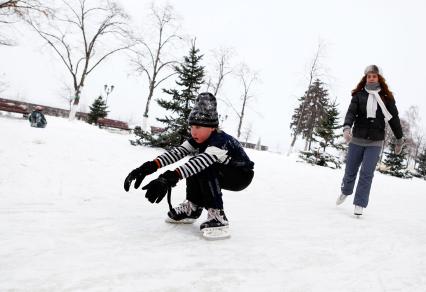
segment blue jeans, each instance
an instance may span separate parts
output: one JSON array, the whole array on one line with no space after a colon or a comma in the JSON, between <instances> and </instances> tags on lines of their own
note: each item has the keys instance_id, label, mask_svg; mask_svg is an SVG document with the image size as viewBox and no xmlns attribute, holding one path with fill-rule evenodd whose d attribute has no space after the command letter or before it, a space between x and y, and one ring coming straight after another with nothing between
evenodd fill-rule
<instances>
[{"instance_id":1,"label":"blue jeans","mask_svg":"<svg viewBox=\"0 0 426 292\"><path fill-rule=\"evenodd\" d=\"M354 204L365 208L368 204L370 191L375 169L380 156L381 148L380 146L362 146L350 143L349 146L345 171L341 187L342 194L347 195L352 195L359 168L361 166L359 177L354 200Z\"/></svg>"}]
</instances>

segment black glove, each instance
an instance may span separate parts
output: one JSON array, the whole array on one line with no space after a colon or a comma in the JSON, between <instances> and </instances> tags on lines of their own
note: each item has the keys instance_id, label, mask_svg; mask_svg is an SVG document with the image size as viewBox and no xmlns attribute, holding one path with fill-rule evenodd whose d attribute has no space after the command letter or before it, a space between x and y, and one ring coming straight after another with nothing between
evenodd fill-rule
<instances>
[{"instance_id":1,"label":"black glove","mask_svg":"<svg viewBox=\"0 0 426 292\"><path fill-rule=\"evenodd\" d=\"M177 172L168 170L159 176L159 177L143 187L142 189L147 191L145 197L152 203L159 203L163 199L167 192L170 188L175 186L179 180L179 176Z\"/></svg>"},{"instance_id":2,"label":"black glove","mask_svg":"<svg viewBox=\"0 0 426 292\"><path fill-rule=\"evenodd\" d=\"M138 168L135 169L129 173L124 182L124 188L126 192L129 191L130 186L132 181L135 180L134 187L136 190L141 185L142 181L146 176L155 172L158 168L157 164L153 161L148 161L143 164Z\"/></svg>"}]
</instances>

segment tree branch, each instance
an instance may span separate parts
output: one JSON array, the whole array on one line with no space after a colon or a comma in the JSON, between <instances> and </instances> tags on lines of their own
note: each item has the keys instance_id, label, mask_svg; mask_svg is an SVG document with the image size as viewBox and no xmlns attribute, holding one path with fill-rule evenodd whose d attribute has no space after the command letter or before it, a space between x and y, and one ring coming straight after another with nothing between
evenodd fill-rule
<instances>
[{"instance_id":1,"label":"tree branch","mask_svg":"<svg viewBox=\"0 0 426 292\"><path fill-rule=\"evenodd\" d=\"M121 51L119 50L124 50L129 48L129 46L125 46L127 47L123 47L116 49L115 49L106 54L101 58L97 61L93 67L87 71L87 75L94 69L104 60L109 56L116 52Z\"/></svg>"},{"instance_id":2,"label":"tree branch","mask_svg":"<svg viewBox=\"0 0 426 292\"><path fill-rule=\"evenodd\" d=\"M156 82L156 85L153 87L155 88L164 81L171 77L172 76L177 74L177 72L174 72L172 73L160 80L161 81Z\"/></svg>"}]
</instances>

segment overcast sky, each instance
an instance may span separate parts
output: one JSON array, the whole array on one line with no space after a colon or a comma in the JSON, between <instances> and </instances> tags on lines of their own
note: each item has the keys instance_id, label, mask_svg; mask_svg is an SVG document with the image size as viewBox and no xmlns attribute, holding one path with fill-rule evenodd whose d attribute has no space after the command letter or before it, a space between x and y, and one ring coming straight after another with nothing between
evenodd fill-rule
<instances>
[{"instance_id":1,"label":"overcast sky","mask_svg":"<svg viewBox=\"0 0 426 292\"><path fill-rule=\"evenodd\" d=\"M419 105L422 116L426 116L426 95L424 90L426 61L425 19L426 2L421 0L404 2L384 0L373 1L359 0L348 1L330 0L319 1L225 0L208 1L192 0L167 1L172 4L182 20L182 32L188 36L197 38L197 45L205 56L206 66L210 60L211 50L222 47L233 48L235 52L233 63L244 62L260 74L261 81L253 88L256 97L247 113L246 124L253 124L252 143L260 139L274 150L278 146L285 151L290 140L289 122L298 97L306 90L308 67L320 40L326 44L325 53L322 62L326 70L325 80L329 85L330 95L336 98L344 115L350 100L350 93L363 75L364 68L371 63L381 67L390 88L394 93L401 116L412 105ZM43 45L39 39L21 27L15 31L19 39L19 45L14 47L0 47L0 73L10 86L2 96L50 105L66 107L65 101L60 98L64 82L69 82L69 77L51 49ZM126 57L122 55L113 58L96 69L88 80L83 105L90 104L101 91L105 83L114 84L116 88L110 96L109 104L112 118L139 121L143 113L147 88L146 80L133 74ZM133 24L140 25L144 23L150 2L137 0L120 0L121 5L131 15ZM228 80L219 96L237 102L241 89L235 81ZM236 135L236 117L232 111L220 108L230 116L223 126L226 132ZM185 43L180 50L173 53L179 56L185 55L190 47ZM153 105L152 115L160 115L161 111ZM169 87L174 85L170 82L163 87ZM166 1L154 1L159 5ZM426 126L426 117L422 123Z\"/></svg>"}]
</instances>

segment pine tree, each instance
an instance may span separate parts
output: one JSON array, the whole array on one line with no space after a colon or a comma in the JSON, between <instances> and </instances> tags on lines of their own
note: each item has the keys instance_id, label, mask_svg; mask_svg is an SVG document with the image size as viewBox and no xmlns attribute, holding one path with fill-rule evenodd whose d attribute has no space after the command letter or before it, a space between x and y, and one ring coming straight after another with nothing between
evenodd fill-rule
<instances>
[{"instance_id":1,"label":"pine tree","mask_svg":"<svg viewBox=\"0 0 426 292\"><path fill-rule=\"evenodd\" d=\"M317 78L305 93L305 95L299 98L300 104L294 111L290 125L294 135L302 134L302 137L306 140L305 150L310 149L314 130L326 114L326 111L328 102L328 91L324 87L324 83Z\"/></svg>"},{"instance_id":2,"label":"pine tree","mask_svg":"<svg viewBox=\"0 0 426 292\"><path fill-rule=\"evenodd\" d=\"M336 143L336 140L343 136L340 132L336 135L336 131L342 127L339 121L339 112L335 101L327 106L326 109L326 114L321 120L319 124L315 129L313 135L312 141L318 142L320 147L322 147L324 153L326 148L330 146L338 150L342 150L342 145Z\"/></svg>"},{"instance_id":3,"label":"pine tree","mask_svg":"<svg viewBox=\"0 0 426 292\"><path fill-rule=\"evenodd\" d=\"M336 135L337 130L341 128L339 121L339 113L336 102L330 103L325 95L323 102L327 102L321 104L324 114L315 128L312 134L311 142L316 142L320 145L313 150L305 151L300 151L299 157L310 164L335 168L341 168L342 163L339 157L326 152L326 148L330 146L338 150L343 150L344 148L341 143L337 143L337 139L343 135L339 131Z\"/></svg>"},{"instance_id":4,"label":"pine tree","mask_svg":"<svg viewBox=\"0 0 426 292\"><path fill-rule=\"evenodd\" d=\"M170 95L172 99L160 99L156 101L160 106L171 113L163 118L156 118L165 125L165 130L159 134L151 135L145 132L140 131L136 134L140 137L139 141L134 141L132 145L141 144L148 144L153 146L166 148L178 146L190 137L187 120L196 100L200 88L204 81L204 67L199 64L203 56L195 46L195 41L193 41L192 46L189 52L189 55L184 57L184 62L174 68L178 76L176 83L180 89L163 89L163 92ZM145 143L140 140L146 141Z\"/></svg>"},{"instance_id":5,"label":"pine tree","mask_svg":"<svg viewBox=\"0 0 426 292\"><path fill-rule=\"evenodd\" d=\"M413 177L409 174L405 168L404 162L406 158L407 153L406 152L405 147L403 147L402 151L398 156L395 152L395 150L396 142L394 137L390 143L389 150L391 151L385 154L387 154L386 158L384 162L388 169L381 172L394 176L404 178L409 178Z\"/></svg>"},{"instance_id":6,"label":"pine tree","mask_svg":"<svg viewBox=\"0 0 426 292\"><path fill-rule=\"evenodd\" d=\"M89 108L90 108L90 112L88 115L88 123L92 124L92 122L96 124L98 119L100 118L104 118L108 115L107 107L106 103L100 95L93 103Z\"/></svg>"},{"instance_id":7,"label":"pine tree","mask_svg":"<svg viewBox=\"0 0 426 292\"><path fill-rule=\"evenodd\" d=\"M426 179L426 147L420 155L419 154L418 161L418 169L417 167L418 172L422 177Z\"/></svg>"}]
</instances>

